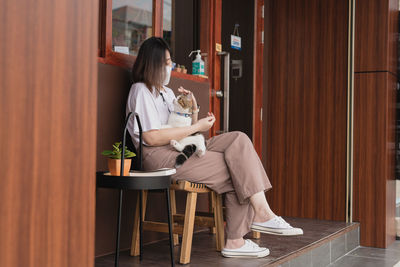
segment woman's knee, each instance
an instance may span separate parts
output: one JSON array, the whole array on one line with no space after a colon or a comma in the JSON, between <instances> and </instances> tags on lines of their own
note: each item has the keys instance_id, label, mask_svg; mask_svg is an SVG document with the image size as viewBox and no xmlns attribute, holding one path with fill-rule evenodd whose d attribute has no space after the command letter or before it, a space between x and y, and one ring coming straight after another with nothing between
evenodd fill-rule
<instances>
[{"instance_id":1,"label":"woman's knee","mask_svg":"<svg viewBox=\"0 0 400 267\"><path fill-rule=\"evenodd\" d=\"M237 138L235 139L237 139L243 142L248 142L252 143L252 142L248 136L248 135L240 131L231 131L233 132L229 132Z\"/></svg>"}]
</instances>

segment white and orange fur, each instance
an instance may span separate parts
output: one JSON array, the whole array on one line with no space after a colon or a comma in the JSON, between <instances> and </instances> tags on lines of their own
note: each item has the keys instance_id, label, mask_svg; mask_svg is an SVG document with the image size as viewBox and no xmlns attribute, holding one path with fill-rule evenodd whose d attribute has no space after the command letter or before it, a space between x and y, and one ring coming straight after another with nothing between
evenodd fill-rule
<instances>
[{"instance_id":1,"label":"white and orange fur","mask_svg":"<svg viewBox=\"0 0 400 267\"><path fill-rule=\"evenodd\" d=\"M191 116L193 108L192 104L192 100L186 96L182 95L178 95L177 99L174 99L173 103L174 109L171 113L168 120L168 124L161 127L164 128L170 128L190 126L192 124L192 120ZM205 139L203 135L198 132L197 134L186 137L181 140L171 140L170 143L177 151L182 152L186 145L195 145L196 147L195 154L200 157L204 155L206 151Z\"/></svg>"}]
</instances>

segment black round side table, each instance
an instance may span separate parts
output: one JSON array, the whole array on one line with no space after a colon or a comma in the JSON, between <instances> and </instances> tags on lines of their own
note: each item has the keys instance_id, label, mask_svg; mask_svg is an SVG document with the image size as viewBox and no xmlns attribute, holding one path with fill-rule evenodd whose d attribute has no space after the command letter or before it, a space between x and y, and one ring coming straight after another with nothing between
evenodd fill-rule
<instances>
[{"instance_id":1,"label":"black round side table","mask_svg":"<svg viewBox=\"0 0 400 267\"><path fill-rule=\"evenodd\" d=\"M140 227L140 260L142 260L142 204L142 190L164 190L166 194L168 217L169 232L170 248L171 266L174 266L173 243L172 221L171 217L170 200L169 188L170 186L171 174L165 174L165 172L134 172L130 171L130 176L113 176L106 172L96 172L96 183L98 188L110 188L119 190L118 214L117 225L117 232L115 256L115 266L117 267L119 263L119 252L120 230L122 207L122 200L123 190L139 190L140 194Z\"/></svg>"}]
</instances>

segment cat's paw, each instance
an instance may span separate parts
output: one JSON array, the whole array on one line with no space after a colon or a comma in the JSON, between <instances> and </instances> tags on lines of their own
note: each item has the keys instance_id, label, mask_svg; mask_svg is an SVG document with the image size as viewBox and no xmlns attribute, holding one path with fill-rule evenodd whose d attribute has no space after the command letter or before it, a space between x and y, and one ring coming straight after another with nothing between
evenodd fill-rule
<instances>
[{"instance_id":1,"label":"cat's paw","mask_svg":"<svg viewBox=\"0 0 400 267\"><path fill-rule=\"evenodd\" d=\"M174 147L178 145L178 142L175 140L171 140L170 143L170 145Z\"/></svg>"},{"instance_id":2,"label":"cat's paw","mask_svg":"<svg viewBox=\"0 0 400 267\"><path fill-rule=\"evenodd\" d=\"M207 150L199 149L198 149L196 153L198 157L201 157L205 155L206 151Z\"/></svg>"},{"instance_id":3,"label":"cat's paw","mask_svg":"<svg viewBox=\"0 0 400 267\"><path fill-rule=\"evenodd\" d=\"M175 140L171 140L170 142L171 146L175 148L177 151L181 152L183 149L184 148L179 142Z\"/></svg>"}]
</instances>

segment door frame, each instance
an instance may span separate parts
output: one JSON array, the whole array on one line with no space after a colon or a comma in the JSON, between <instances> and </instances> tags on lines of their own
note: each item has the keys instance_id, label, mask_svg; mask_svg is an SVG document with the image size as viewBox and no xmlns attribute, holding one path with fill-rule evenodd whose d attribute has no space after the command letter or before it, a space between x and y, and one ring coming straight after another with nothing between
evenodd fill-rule
<instances>
[{"instance_id":1,"label":"door frame","mask_svg":"<svg viewBox=\"0 0 400 267\"><path fill-rule=\"evenodd\" d=\"M263 80L264 48L264 0L254 0L254 49L253 72L253 121L252 138L254 146L260 158L262 158L262 153L263 119L262 115L263 111Z\"/></svg>"},{"instance_id":2,"label":"door frame","mask_svg":"<svg viewBox=\"0 0 400 267\"><path fill-rule=\"evenodd\" d=\"M220 99L217 97L215 92L221 89L220 80L220 70L221 62L220 58L217 54L216 44L221 44L221 30L222 0L203 0L201 3L200 18L201 24L206 31L200 31L200 51L207 51L206 59L207 57L206 66L210 86L209 93L210 112L213 112L216 118L214 125L209 132L210 136L215 136L220 129Z\"/></svg>"}]
</instances>

